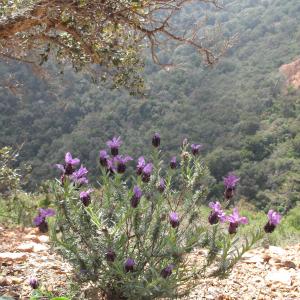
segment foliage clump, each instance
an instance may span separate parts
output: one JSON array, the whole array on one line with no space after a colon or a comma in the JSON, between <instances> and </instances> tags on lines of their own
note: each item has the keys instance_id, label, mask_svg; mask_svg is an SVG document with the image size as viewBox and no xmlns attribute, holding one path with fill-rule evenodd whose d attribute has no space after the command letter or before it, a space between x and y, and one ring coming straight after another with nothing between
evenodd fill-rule
<instances>
[{"instance_id":1,"label":"foliage clump","mask_svg":"<svg viewBox=\"0 0 300 300\"><path fill-rule=\"evenodd\" d=\"M104 293L111 299L150 299L162 297L180 297L187 293L188 287L192 286L195 278L202 276L226 276L242 255L264 236L263 229L251 234L250 238L244 238L244 244L239 241L238 226L248 222L248 218L240 216L236 207L228 217L219 202L210 203L212 210L209 217L202 212L200 203L205 203L208 192L207 179L209 171L200 155L201 146L193 145L191 149L186 139L182 144L181 153L163 162L160 137L157 133L152 139L153 149L150 158L138 157L135 176L126 178L126 171L131 157L120 154L121 138L115 138L107 142L111 155L105 150L101 150L99 157L101 175L99 179L100 187L97 191L88 188L87 169L82 165L77 171L73 167L81 162L77 159L73 159L70 153L66 154L65 163L58 166L62 173L61 178L53 183L56 213L55 218L49 219L52 240L60 253L74 266L77 279L81 287L86 287L90 284ZM226 206L230 206L239 179L232 173L224 179ZM208 248L208 253L201 266L196 267L189 263L188 254L197 247ZM276 227L278 218L276 213L272 211L272 217L269 221L269 225Z\"/></svg>"}]
</instances>

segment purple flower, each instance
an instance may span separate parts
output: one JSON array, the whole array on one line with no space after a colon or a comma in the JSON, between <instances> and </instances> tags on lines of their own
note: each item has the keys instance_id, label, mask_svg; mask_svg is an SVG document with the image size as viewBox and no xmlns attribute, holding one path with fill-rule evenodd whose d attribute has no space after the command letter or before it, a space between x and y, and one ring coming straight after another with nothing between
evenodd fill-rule
<instances>
[{"instance_id":1,"label":"purple flower","mask_svg":"<svg viewBox=\"0 0 300 300\"><path fill-rule=\"evenodd\" d=\"M78 158L74 158L73 160L71 153L69 152L68 151L65 155L65 163L64 165L58 164L56 165L63 173L67 175L71 175L74 171L74 166L75 166L80 163L80 160Z\"/></svg>"},{"instance_id":2,"label":"purple flower","mask_svg":"<svg viewBox=\"0 0 300 300\"><path fill-rule=\"evenodd\" d=\"M55 214L55 210L54 210L50 208L45 209L41 208L39 210L39 215L46 218L47 217L54 216Z\"/></svg>"},{"instance_id":3,"label":"purple flower","mask_svg":"<svg viewBox=\"0 0 300 300\"><path fill-rule=\"evenodd\" d=\"M91 189L90 189L86 191L82 191L80 194L80 200L82 201L83 205L87 207L90 203L91 197L90 198L90 193L94 191Z\"/></svg>"},{"instance_id":4,"label":"purple flower","mask_svg":"<svg viewBox=\"0 0 300 300\"><path fill-rule=\"evenodd\" d=\"M197 155L198 155L200 150L202 149L203 145L201 144L192 144L191 146L192 152L192 154L196 156Z\"/></svg>"},{"instance_id":5,"label":"purple flower","mask_svg":"<svg viewBox=\"0 0 300 300\"><path fill-rule=\"evenodd\" d=\"M170 165L171 169L176 169L177 165L177 161L176 156L173 156L170 161Z\"/></svg>"},{"instance_id":6,"label":"purple flower","mask_svg":"<svg viewBox=\"0 0 300 300\"><path fill-rule=\"evenodd\" d=\"M37 215L33 220L34 225L37 226L41 225L45 220L45 217L41 216L42 215Z\"/></svg>"},{"instance_id":7,"label":"purple flower","mask_svg":"<svg viewBox=\"0 0 300 300\"><path fill-rule=\"evenodd\" d=\"M119 152L119 148L121 145L122 144L121 137L115 138L117 137L113 137L113 138L114 139L110 140L106 143L109 148L111 149L111 153L113 156L117 156Z\"/></svg>"},{"instance_id":8,"label":"purple flower","mask_svg":"<svg viewBox=\"0 0 300 300\"><path fill-rule=\"evenodd\" d=\"M29 284L30 285L32 289L37 289L39 287L39 283L37 279L38 278L32 277L31 279L30 277Z\"/></svg>"},{"instance_id":9,"label":"purple flower","mask_svg":"<svg viewBox=\"0 0 300 300\"><path fill-rule=\"evenodd\" d=\"M129 272L133 272L135 264L136 264L134 260L130 258L129 258L125 261L124 265L125 271L127 272L131 271Z\"/></svg>"},{"instance_id":10,"label":"purple flower","mask_svg":"<svg viewBox=\"0 0 300 300\"><path fill-rule=\"evenodd\" d=\"M107 170L112 174L114 174L116 171L115 163L116 159L115 157L112 158L107 160Z\"/></svg>"},{"instance_id":11,"label":"purple flower","mask_svg":"<svg viewBox=\"0 0 300 300\"><path fill-rule=\"evenodd\" d=\"M236 188L237 183L239 182L240 178L239 178L232 173L229 173L228 176L223 178L224 186L225 186L225 190L224 195L226 199L229 199L233 197L234 196L234 192Z\"/></svg>"},{"instance_id":12,"label":"purple flower","mask_svg":"<svg viewBox=\"0 0 300 300\"><path fill-rule=\"evenodd\" d=\"M108 155L106 150L101 150L99 153L99 159L100 163L103 167L107 167L107 162L109 158L109 155Z\"/></svg>"},{"instance_id":13,"label":"purple flower","mask_svg":"<svg viewBox=\"0 0 300 300\"><path fill-rule=\"evenodd\" d=\"M81 185L89 183L88 182L88 178L87 180L86 176L88 172L88 171L85 167L81 166L77 171L73 172L73 173L70 178L76 184Z\"/></svg>"},{"instance_id":14,"label":"purple flower","mask_svg":"<svg viewBox=\"0 0 300 300\"><path fill-rule=\"evenodd\" d=\"M144 157L142 156L138 158L138 162L136 167L136 171L137 175L141 175L144 167L145 167L146 163Z\"/></svg>"},{"instance_id":15,"label":"purple flower","mask_svg":"<svg viewBox=\"0 0 300 300\"><path fill-rule=\"evenodd\" d=\"M165 191L166 185L164 178L161 178L157 187L159 191L159 192L163 193Z\"/></svg>"},{"instance_id":16,"label":"purple flower","mask_svg":"<svg viewBox=\"0 0 300 300\"><path fill-rule=\"evenodd\" d=\"M106 256L106 260L109 262L114 262L116 257L116 253L112 250L108 250L105 256Z\"/></svg>"},{"instance_id":17,"label":"purple flower","mask_svg":"<svg viewBox=\"0 0 300 300\"><path fill-rule=\"evenodd\" d=\"M226 221L227 221L230 223L229 228L228 230L230 234L232 234L236 233L236 230L240 224L246 224L248 223L248 219L245 217L240 216L237 208L234 208L233 211L232 215L230 215L226 217Z\"/></svg>"},{"instance_id":18,"label":"purple flower","mask_svg":"<svg viewBox=\"0 0 300 300\"><path fill-rule=\"evenodd\" d=\"M40 231L40 232L45 233L48 231L48 224L46 220L47 217L50 217L55 215L55 211L54 210L49 208L47 209L40 208L39 210L39 214L35 217L33 221L34 225L38 227Z\"/></svg>"},{"instance_id":19,"label":"purple flower","mask_svg":"<svg viewBox=\"0 0 300 300\"><path fill-rule=\"evenodd\" d=\"M158 147L160 146L160 139L161 141L160 135L159 133L155 133L152 138L152 145L157 148Z\"/></svg>"},{"instance_id":20,"label":"purple flower","mask_svg":"<svg viewBox=\"0 0 300 300\"><path fill-rule=\"evenodd\" d=\"M271 233L275 230L276 226L280 223L282 216L280 214L273 210L269 210L268 215L267 213L268 218L268 222L267 223L264 227L265 232L267 233Z\"/></svg>"},{"instance_id":21,"label":"purple flower","mask_svg":"<svg viewBox=\"0 0 300 300\"><path fill-rule=\"evenodd\" d=\"M235 188L240 179L241 178L239 178L232 173L229 173L228 176L223 178L223 181L226 188Z\"/></svg>"},{"instance_id":22,"label":"purple flower","mask_svg":"<svg viewBox=\"0 0 300 300\"><path fill-rule=\"evenodd\" d=\"M142 196L142 191L138 186L134 186L133 191L134 193L131 199L131 206L134 208L136 208Z\"/></svg>"},{"instance_id":23,"label":"purple flower","mask_svg":"<svg viewBox=\"0 0 300 300\"><path fill-rule=\"evenodd\" d=\"M222 209L221 204L218 202L211 202L210 201L209 206L212 210L208 218L208 220L211 225L216 224L220 221L222 222L226 221L226 216L223 210Z\"/></svg>"},{"instance_id":24,"label":"purple flower","mask_svg":"<svg viewBox=\"0 0 300 300\"><path fill-rule=\"evenodd\" d=\"M129 161L133 160L132 157L128 156L125 156L119 155L117 156L116 157L116 161L115 159L117 166L117 172L121 174L125 173L126 169L126 163Z\"/></svg>"},{"instance_id":25,"label":"purple flower","mask_svg":"<svg viewBox=\"0 0 300 300\"><path fill-rule=\"evenodd\" d=\"M153 169L153 165L152 163L149 163L143 168L142 173L142 181L145 182L149 182L150 180L151 174Z\"/></svg>"},{"instance_id":26,"label":"purple flower","mask_svg":"<svg viewBox=\"0 0 300 300\"><path fill-rule=\"evenodd\" d=\"M172 264L170 264L161 271L161 275L163 278L167 278L167 277L171 276L173 270L175 266Z\"/></svg>"},{"instance_id":27,"label":"purple flower","mask_svg":"<svg viewBox=\"0 0 300 300\"><path fill-rule=\"evenodd\" d=\"M179 216L176 212L171 212L169 215L169 220L172 227L174 228L178 227L180 223Z\"/></svg>"}]
</instances>

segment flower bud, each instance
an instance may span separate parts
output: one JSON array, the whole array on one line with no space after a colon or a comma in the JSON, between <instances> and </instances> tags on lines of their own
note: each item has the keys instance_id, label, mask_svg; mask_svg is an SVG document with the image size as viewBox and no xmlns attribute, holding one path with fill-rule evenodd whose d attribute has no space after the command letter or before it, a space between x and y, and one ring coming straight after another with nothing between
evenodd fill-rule
<instances>
[{"instance_id":1,"label":"flower bud","mask_svg":"<svg viewBox=\"0 0 300 300\"><path fill-rule=\"evenodd\" d=\"M109 262L114 262L116 257L116 253L112 250L108 250L108 251L105 256L106 256L106 260Z\"/></svg>"},{"instance_id":2,"label":"flower bud","mask_svg":"<svg viewBox=\"0 0 300 300\"><path fill-rule=\"evenodd\" d=\"M122 143L121 139L122 138L118 137L119 138L113 137L113 139L108 141L107 144L107 145L110 149L113 156L117 156L119 153L119 149Z\"/></svg>"},{"instance_id":3,"label":"flower bud","mask_svg":"<svg viewBox=\"0 0 300 300\"><path fill-rule=\"evenodd\" d=\"M208 218L209 223L212 225L217 224L219 221L218 213L214 212L211 212Z\"/></svg>"},{"instance_id":4,"label":"flower bud","mask_svg":"<svg viewBox=\"0 0 300 300\"><path fill-rule=\"evenodd\" d=\"M200 151L203 146L204 145L198 144L193 144L191 145L192 153L194 156L198 155Z\"/></svg>"},{"instance_id":5,"label":"flower bud","mask_svg":"<svg viewBox=\"0 0 300 300\"><path fill-rule=\"evenodd\" d=\"M264 227L264 231L267 233L271 233L275 230L276 226L280 223L281 219L281 215L278 213L272 210L269 210L268 215L268 221Z\"/></svg>"},{"instance_id":6,"label":"flower bud","mask_svg":"<svg viewBox=\"0 0 300 300\"><path fill-rule=\"evenodd\" d=\"M169 221L172 227L174 228L178 227L180 223L178 214L175 212L171 212L169 215Z\"/></svg>"},{"instance_id":7,"label":"flower bud","mask_svg":"<svg viewBox=\"0 0 300 300\"><path fill-rule=\"evenodd\" d=\"M240 224L236 223L230 223L228 229L229 234L235 234L237 231L238 225Z\"/></svg>"},{"instance_id":8,"label":"flower bud","mask_svg":"<svg viewBox=\"0 0 300 300\"><path fill-rule=\"evenodd\" d=\"M142 196L142 192L140 188L137 186L135 186L133 190L134 192L134 193L131 199L131 206L134 208L136 208Z\"/></svg>"},{"instance_id":9,"label":"flower bud","mask_svg":"<svg viewBox=\"0 0 300 300\"><path fill-rule=\"evenodd\" d=\"M166 184L164 179L162 178L161 178L157 187L159 192L162 193L164 192L166 188Z\"/></svg>"},{"instance_id":10,"label":"flower bud","mask_svg":"<svg viewBox=\"0 0 300 300\"><path fill-rule=\"evenodd\" d=\"M161 271L161 275L163 278L167 278L167 277L171 276L172 272L174 268L174 265L172 264L170 264Z\"/></svg>"},{"instance_id":11,"label":"flower bud","mask_svg":"<svg viewBox=\"0 0 300 300\"><path fill-rule=\"evenodd\" d=\"M99 154L99 161L101 166L106 167L107 167L108 163L109 155L108 155L106 150L101 150Z\"/></svg>"},{"instance_id":12,"label":"flower bud","mask_svg":"<svg viewBox=\"0 0 300 300\"><path fill-rule=\"evenodd\" d=\"M159 133L155 133L153 136L152 141L152 145L157 148L158 147L160 146L160 137Z\"/></svg>"},{"instance_id":13,"label":"flower bud","mask_svg":"<svg viewBox=\"0 0 300 300\"><path fill-rule=\"evenodd\" d=\"M37 279L38 278L33 278L35 277L31 278L30 277L29 284L30 285L32 289L37 289L39 287L39 283Z\"/></svg>"},{"instance_id":14,"label":"flower bud","mask_svg":"<svg viewBox=\"0 0 300 300\"><path fill-rule=\"evenodd\" d=\"M170 168L172 169L176 169L177 165L176 155L175 157L174 155L171 159L170 164Z\"/></svg>"},{"instance_id":15,"label":"flower bud","mask_svg":"<svg viewBox=\"0 0 300 300\"><path fill-rule=\"evenodd\" d=\"M135 264L135 261L133 259L129 258L125 261L124 265L125 271L128 272L133 272Z\"/></svg>"},{"instance_id":16,"label":"flower bud","mask_svg":"<svg viewBox=\"0 0 300 300\"><path fill-rule=\"evenodd\" d=\"M148 163L143 169L142 174L142 181L146 183L150 181L150 178L152 173L153 167L152 163Z\"/></svg>"}]
</instances>

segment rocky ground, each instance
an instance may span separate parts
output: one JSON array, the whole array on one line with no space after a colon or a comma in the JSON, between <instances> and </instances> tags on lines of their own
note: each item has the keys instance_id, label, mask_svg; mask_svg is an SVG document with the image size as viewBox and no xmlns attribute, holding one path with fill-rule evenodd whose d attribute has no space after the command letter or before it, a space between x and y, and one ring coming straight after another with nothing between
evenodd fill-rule
<instances>
[{"instance_id":1,"label":"rocky ground","mask_svg":"<svg viewBox=\"0 0 300 300\"><path fill-rule=\"evenodd\" d=\"M201 280L196 288L192 290L186 299L245 300L255 299L274 300L293 300L300 299L300 245L296 245L284 248L271 246L266 249L261 248L255 249L245 254L243 259L235 267L229 278L221 280L211 279ZM49 247L47 236L39 234L36 229L29 228L23 229L8 229L0 226L0 300L6 296L12 299L29 299L29 295L31 290L27 282L31 276L35 276L42 282L45 289L61 293L66 289L66 283L71 275L71 270L70 266L62 261L60 257L54 254ZM201 249L193 254L193 259L200 259L205 254Z\"/></svg>"},{"instance_id":2,"label":"rocky ground","mask_svg":"<svg viewBox=\"0 0 300 300\"><path fill-rule=\"evenodd\" d=\"M48 291L59 293L65 290L66 284L70 275L71 268L68 264L63 262L61 258L53 253L49 246L49 240L48 236L39 234L37 229L28 228L22 229L8 229L0 226L0 299L6 296L15 299L28 299L31 292L31 288L28 283L30 277L35 277L39 279Z\"/></svg>"}]
</instances>

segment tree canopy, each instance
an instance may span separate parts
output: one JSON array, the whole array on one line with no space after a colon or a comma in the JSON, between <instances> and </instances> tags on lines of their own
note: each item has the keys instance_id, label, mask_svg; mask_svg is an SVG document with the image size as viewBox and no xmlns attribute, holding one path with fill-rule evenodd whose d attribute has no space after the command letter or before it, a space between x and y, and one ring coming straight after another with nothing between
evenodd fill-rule
<instances>
[{"instance_id":1,"label":"tree canopy","mask_svg":"<svg viewBox=\"0 0 300 300\"><path fill-rule=\"evenodd\" d=\"M0 58L13 59L24 61L41 65L52 56L61 64L72 64L76 70L86 69L97 78L105 79L109 77L113 77L115 85L125 85L135 89L134 85L138 86L140 68L142 64L140 52L142 45L148 45L153 59L155 63L162 64L157 53L159 49L182 44L187 44L197 49L202 55L206 64L213 64L230 44L229 40L223 43L215 41L213 37L216 31L202 28L207 16L189 21L184 28L179 28L176 18L188 8L191 4L201 11L209 7L220 8L219 0L87 0L4 0L4 4L0 8Z\"/></svg>"}]
</instances>

